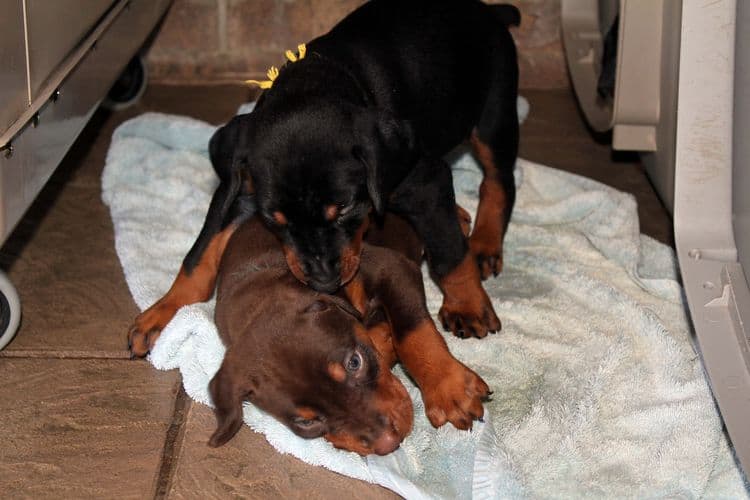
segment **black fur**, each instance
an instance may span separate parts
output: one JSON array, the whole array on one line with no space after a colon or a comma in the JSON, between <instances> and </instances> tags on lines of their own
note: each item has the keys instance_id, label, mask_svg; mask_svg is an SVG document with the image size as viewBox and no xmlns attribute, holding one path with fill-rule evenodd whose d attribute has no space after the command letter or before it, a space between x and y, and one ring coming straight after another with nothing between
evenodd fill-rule
<instances>
[{"instance_id":1,"label":"black fur","mask_svg":"<svg viewBox=\"0 0 750 500\"><path fill-rule=\"evenodd\" d=\"M188 271L197 263L206 241L240 212L244 218L247 212L232 210L235 198L243 193L245 176L252 177L258 211L287 247L295 252L310 286L329 293L340 286L340 261L342 250L351 240L372 207L380 214L385 208L405 216L422 235L433 273L439 278L451 271L465 256L467 247L456 216L450 172L441 157L468 138L474 128L494 153L501 182L512 205L515 194L512 173L518 142L516 107L518 71L514 44L506 26L519 23L518 10L510 6L487 6L476 0L372 0L348 16L328 33L308 43L306 58L283 66L271 89L265 91L252 114L236 117L218 131L211 141L211 158L221 180L202 233L184 264ZM325 206L340 206L340 215L334 220L326 219ZM279 225L273 213L282 212L289 224Z\"/></svg>"}]
</instances>

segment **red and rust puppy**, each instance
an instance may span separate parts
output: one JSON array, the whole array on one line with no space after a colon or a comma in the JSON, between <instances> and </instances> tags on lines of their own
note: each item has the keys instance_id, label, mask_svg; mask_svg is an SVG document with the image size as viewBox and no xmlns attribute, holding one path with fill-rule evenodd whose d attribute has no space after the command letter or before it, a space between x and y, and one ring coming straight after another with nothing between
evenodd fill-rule
<instances>
[{"instance_id":1,"label":"red and rust puppy","mask_svg":"<svg viewBox=\"0 0 750 500\"><path fill-rule=\"evenodd\" d=\"M216 323L227 349L223 364L209 385L219 426L209 442L216 447L229 440L242 425L242 402L247 399L279 420L305 439L323 436L336 447L363 454L386 454L396 449L412 428L413 412L411 401L402 383L389 371L398 358L405 366L421 390L429 420L437 427L449 421L461 430L470 428L474 419L483 417L482 399L490 392L482 379L452 356L426 310L420 270L414 262L392 250L365 244L360 267L367 302L382 304L383 315L378 307L370 307L366 323L345 298L321 294L300 283L289 273L281 247L259 220L253 219L240 227L229 242L220 266L217 290ZM399 248L413 259L421 259L421 247L412 230L403 222L393 221L378 238L379 243Z\"/></svg>"},{"instance_id":2,"label":"red and rust puppy","mask_svg":"<svg viewBox=\"0 0 750 500\"><path fill-rule=\"evenodd\" d=\"M255 193L260 216L281 240L289 269L303 284L329 294L346 285L350 296L359 292L349 286L359 267L362 238L370 210L395 212L410 221L424 242L430 268L445 296L440 315L444 327L457 335L482 337L502 327L480 281L502 269L502 242L515 199L513 170L518 148L517 91L518 72L515 47L507 26L520 22L517 8L505 5L488 6L477 0L371 0L341 21L328 33L308 43L305 57L282 67L271 88L262 94L253 113L237 116L215 133L209 144L210 158L220 180L202 230L169 293L135 321L129 336L133 345L150 344L176 308L208 291L200 288L206 268L222 250L229 233L247 216L247 198ZM467 244L456 216L451 171L442 156L468 139L485 172L475 228Z\"/></svg>"}]
</instances>

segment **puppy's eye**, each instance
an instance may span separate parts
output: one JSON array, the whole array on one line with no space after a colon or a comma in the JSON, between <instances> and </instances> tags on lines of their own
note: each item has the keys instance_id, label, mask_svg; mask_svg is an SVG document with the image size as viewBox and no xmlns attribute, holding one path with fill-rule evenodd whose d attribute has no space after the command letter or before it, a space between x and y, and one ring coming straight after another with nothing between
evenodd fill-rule
<instances>
[{"instance_id":1,"label":"puppy's eye","mask_svg":"<svg viewBox=\"0 0 750 500\"><path fill-rule=\"evenodd\" d=\"M304 313L317 313L322 312L328 310L329 307L327 302L322 300L317 300L305 308Z\"/></svg>"},{"instance_id":2,"label":"puppy's eye","mask_svg":"<svg viewBox=\"0 0 750 500\"><path fill-rule=\"evenodd\" d=\"M296 417L298 418L293 419L294 424L300 427L307 428L311 427L317 423L318 421L319 423L319 419L318 417L306 419L301 417Z\"/></svg>"},{"instance_id":3,"label":"puppy's eye","mask_svg":"<svg viewBox=\"0 0 750 500\"><path fill-rule=\"evenodd\" d=\"M352 373L356 373L361 368L363 363L361 355L355 351L348 358L345 362L345 367L348 372Z\"/></svg>"},{"instance_id":4,"label":"puppy's eye","mask_svg":"<svg viewBox=\"0 0 750 500\"><path fill-rule=\"evenodd\" d=\"M343 217L350 213L355 207L356 205L355 203L351 203L345 206L344 206L339 209L339 217Z\"/></svg>"}]
</instances>

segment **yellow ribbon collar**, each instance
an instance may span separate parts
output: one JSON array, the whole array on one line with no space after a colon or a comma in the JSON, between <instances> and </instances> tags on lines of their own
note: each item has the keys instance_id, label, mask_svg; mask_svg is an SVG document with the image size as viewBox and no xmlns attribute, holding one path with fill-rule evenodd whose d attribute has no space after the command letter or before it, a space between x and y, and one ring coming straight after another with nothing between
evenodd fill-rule
<instances>
[{"instance_id":1,"label":"yellow ribbon collar","mask_svg":"<svg viewBox=\"0 0 750 500\"><path fill-rule=\"evenodd\" d=\"M267 72L268 80L258 81L260 80L245 80L245 83L249 85L256 85L262 89L268 89L272 87L273 83L279 74L279 69L272 65ZM291 50L286 50L285 55L289 62L293 63L303 59L306 54L306 44L299 44L297 48L298 50L298 54L294 54Z\"/></svg>"}]
</instances>

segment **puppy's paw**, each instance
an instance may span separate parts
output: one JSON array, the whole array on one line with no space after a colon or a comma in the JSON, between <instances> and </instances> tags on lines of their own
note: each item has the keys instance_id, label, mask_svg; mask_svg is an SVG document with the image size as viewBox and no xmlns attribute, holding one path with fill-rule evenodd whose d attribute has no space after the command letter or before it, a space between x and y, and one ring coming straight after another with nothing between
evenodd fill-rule
<instances>
[{"instance_id":1,"label":"puppy's paw","mask_svg":"<svg viewBox=\"0 0 750 500\"><path fill-rule=\"evenodd\" d=\"M480 293L474 294L465 298L456 298L450 299L446 296L438 315L445 331L450 331L459 338L484 338L489 333L497 333L501 328L501 323L495 313L491 303L483 289Z\"/></svg>"},{"instance_id":2,"label":"puppy's paw","mask_svg":"<svg viewBox=\"0 0 750 500\"><path fill-rule=\"evenodd\" d=\"M482 286L479 272L473 254L469 251L455 268L442 279L440 283L444 298L442 306L439 312L439 317L444 329L452 331L454 335L462 338L471 337L483 338L490 332L494 333L500 330L501 324L495 313L488 296Z\"/></svg>"},{"instance_id":3,"label":"puppy's paw","mask_svg":"<svg viewBox=\"0 0 750 500\"><path fill-rule=\"evenodd\" d=\"M174 308L158 303L137 316L127 335L128 341L128 349L131 354L131 358L144 357L150 352L160 335L162 330L175 314Z\"/></svg>"},{"instance_id":4,"label":"puppy's paw","mask_svg":"<svg viewBox=\"0 0 750 500\"><path fill-rule=\"evenodd\" d=\"M431 424L437 428L449 422L455 427L462 430L472 429L473 420L481 420L484 414L484 409L482 403L491 393L488 386L481 377L458 361L454 359L443 375L435 384L422 388L422 395L425 405L426 414Z\"/></svg>"},{"instance_id":5,"label":"puppy's paw","mask_svg":"<svg viewBox=\"0 0 750 500\"><path fill-rule=\"evenodd\" d=\"M131 358L144 357L148 354L153 347L161 332L159 329L152 329L143 331L135 324L129 329L128 336L128 348L131 354Z\"/></svg>"},{"instance_id":6,"label":"puppy's paw","mask_svg":"<svg viewBox=\"0 0 750 500\"><path fill-rule=\"evenodd\" d=\"M483 236L482 234L475 231L472 235L469 241L470 252L475 256L482 281L492 276L496 276L502 271L503 265L502 247L499 242L499 237L495 239Z\"/></svg>"}]
</instances>

